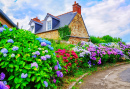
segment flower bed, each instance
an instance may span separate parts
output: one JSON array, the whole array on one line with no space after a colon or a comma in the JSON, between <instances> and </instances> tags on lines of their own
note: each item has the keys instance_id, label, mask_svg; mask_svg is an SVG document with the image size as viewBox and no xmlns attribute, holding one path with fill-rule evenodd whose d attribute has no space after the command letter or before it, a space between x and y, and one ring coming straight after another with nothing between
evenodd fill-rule
<instances>
[{"instance_id":1,"label":"flower bed","mask_svg":"<svg viewBox=\"0 0 130 89\"><path fill-rule=\"evenodd\" d=\"M5 78L3 80L2 76L2 73L0 76L1 76L0 81L0 89L5 89L3 86L4 81L7 81L7 83L10 87L11 89L15 89L19 88L24 89L31 89L38 88L36 89L42 88L42 89L46 87L51 88L56 88L56 85L63 76L62 72L58 69L59 70L55 70L54 67L57 63L57 60L55 60L56 58L54 54L53 47L51 47L51 42L41 38L39 38L30 32L19 29L17 30L14 28L0 27L0 71L5 74ZM59 73L60 71L60 75L59 77ZM6 83L5 85L7 86Z\"/></svg>"}]
</instances>

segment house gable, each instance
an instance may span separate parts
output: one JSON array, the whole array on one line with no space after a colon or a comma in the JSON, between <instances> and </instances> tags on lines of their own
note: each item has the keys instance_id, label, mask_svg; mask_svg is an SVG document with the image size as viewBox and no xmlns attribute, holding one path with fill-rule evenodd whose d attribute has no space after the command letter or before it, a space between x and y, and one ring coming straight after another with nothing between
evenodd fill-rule
<instances>
[{"instance_id":1,"label":"house gable","mask_svg":"<svg viewBox=\"0 0 130 89\"><path fill-rule=\"evenodd\" d=\"M85 25L82 17L81 14L77 13L75 17L73 19L69 25L69 26L71 29L71 36L76 37L84 37L89 38L89 34L88 33Z\"/></svg>"}]
</instances>

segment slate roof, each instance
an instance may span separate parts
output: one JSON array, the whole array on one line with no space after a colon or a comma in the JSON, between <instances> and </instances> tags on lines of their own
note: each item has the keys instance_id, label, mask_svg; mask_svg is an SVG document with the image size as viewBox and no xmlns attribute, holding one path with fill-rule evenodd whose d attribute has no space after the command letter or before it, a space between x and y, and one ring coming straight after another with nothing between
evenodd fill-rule
<instances>
[{"instance_id":1,"label":"slate roof","mask_svg":"<svg viewBox=\"0 0 130 89\"><path fill-rule=\"evenodd\" d=\"M10 24L18 29L17 25L15 25L11 19L0 9L0 15L7 20Z\"/></svg>"},{"instance_id":2,"label":"slate roof","mask_svg":"<svg viewBox=\"0 0 130 89\"><path fill-rule=\"evenodd\" d=\"M59 28L60 27L64 27L65 25L69 25L70 23L73 19L77 13L78 12L69 11L71 12L68 12L58 16L54 16L48 13L47 14L44 20L40 22L42 22L43 23L41 28L38 30L37 31L35 34L44 32L48 32L46 30L46 20L47 16L49 16L56 20L57 21L59 21L57 25L53 28L51 29L54 30L55 30ZM50 29L49 31L51 31Z\"/></svg>"}]
</instances>

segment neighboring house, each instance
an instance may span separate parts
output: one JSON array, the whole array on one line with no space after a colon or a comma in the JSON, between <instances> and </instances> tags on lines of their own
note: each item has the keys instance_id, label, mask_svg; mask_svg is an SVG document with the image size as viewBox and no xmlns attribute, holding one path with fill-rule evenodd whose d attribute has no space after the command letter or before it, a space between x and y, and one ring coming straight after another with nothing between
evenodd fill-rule
<instances>
[{"instance_id":1,"label":"neighboring house","mask_svg":"<svg viewBox=\"0 0 130 89\"><path fill-rule=\"evenodd\" d=\"M81 13L81 7L75 0L73 7L73 11L68 12L57 16L54 16L48 13L47 14L44 20L40 21L38 18L38 17L31 19L31 21L29 23L30 27L29 31L30 31L35 34L39 36L39 37L46 38L54 39L58 39L59 37L58 31L59 27L65 27L63 26L68 25L71 29L71 33L70 37L68 41L72 44L76 44L81 41L89 41L89 35L87 31L87 29L84 23Z\"/></svg>"},{"instance_id":2,"label":"neighboring house","mask_svg":"<svg viewBox=\"0 0 130 89\"><path fill-rule=\"evenodd\" d=\"M0 9L0 21L2 25L6 24L9 28L16 27L18 29L17 25L15 25L9 17Z\"/></svg>"}]
</instances>

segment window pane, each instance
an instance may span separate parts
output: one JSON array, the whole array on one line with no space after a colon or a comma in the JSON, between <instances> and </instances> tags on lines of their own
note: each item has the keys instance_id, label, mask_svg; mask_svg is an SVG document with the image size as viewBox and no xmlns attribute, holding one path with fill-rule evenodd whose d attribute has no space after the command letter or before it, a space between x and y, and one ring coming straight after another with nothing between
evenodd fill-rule
<instances>
[{"instance_id":1,"label":"window pane","mask_svg":"<svg viewBox=\"0 0 130 89\"><path fill-rule=\"evenodd\" d=\"M51 21L48 21L47 24L48 31L49 30L51 29Z\"/></svg>"}]
</instances>

